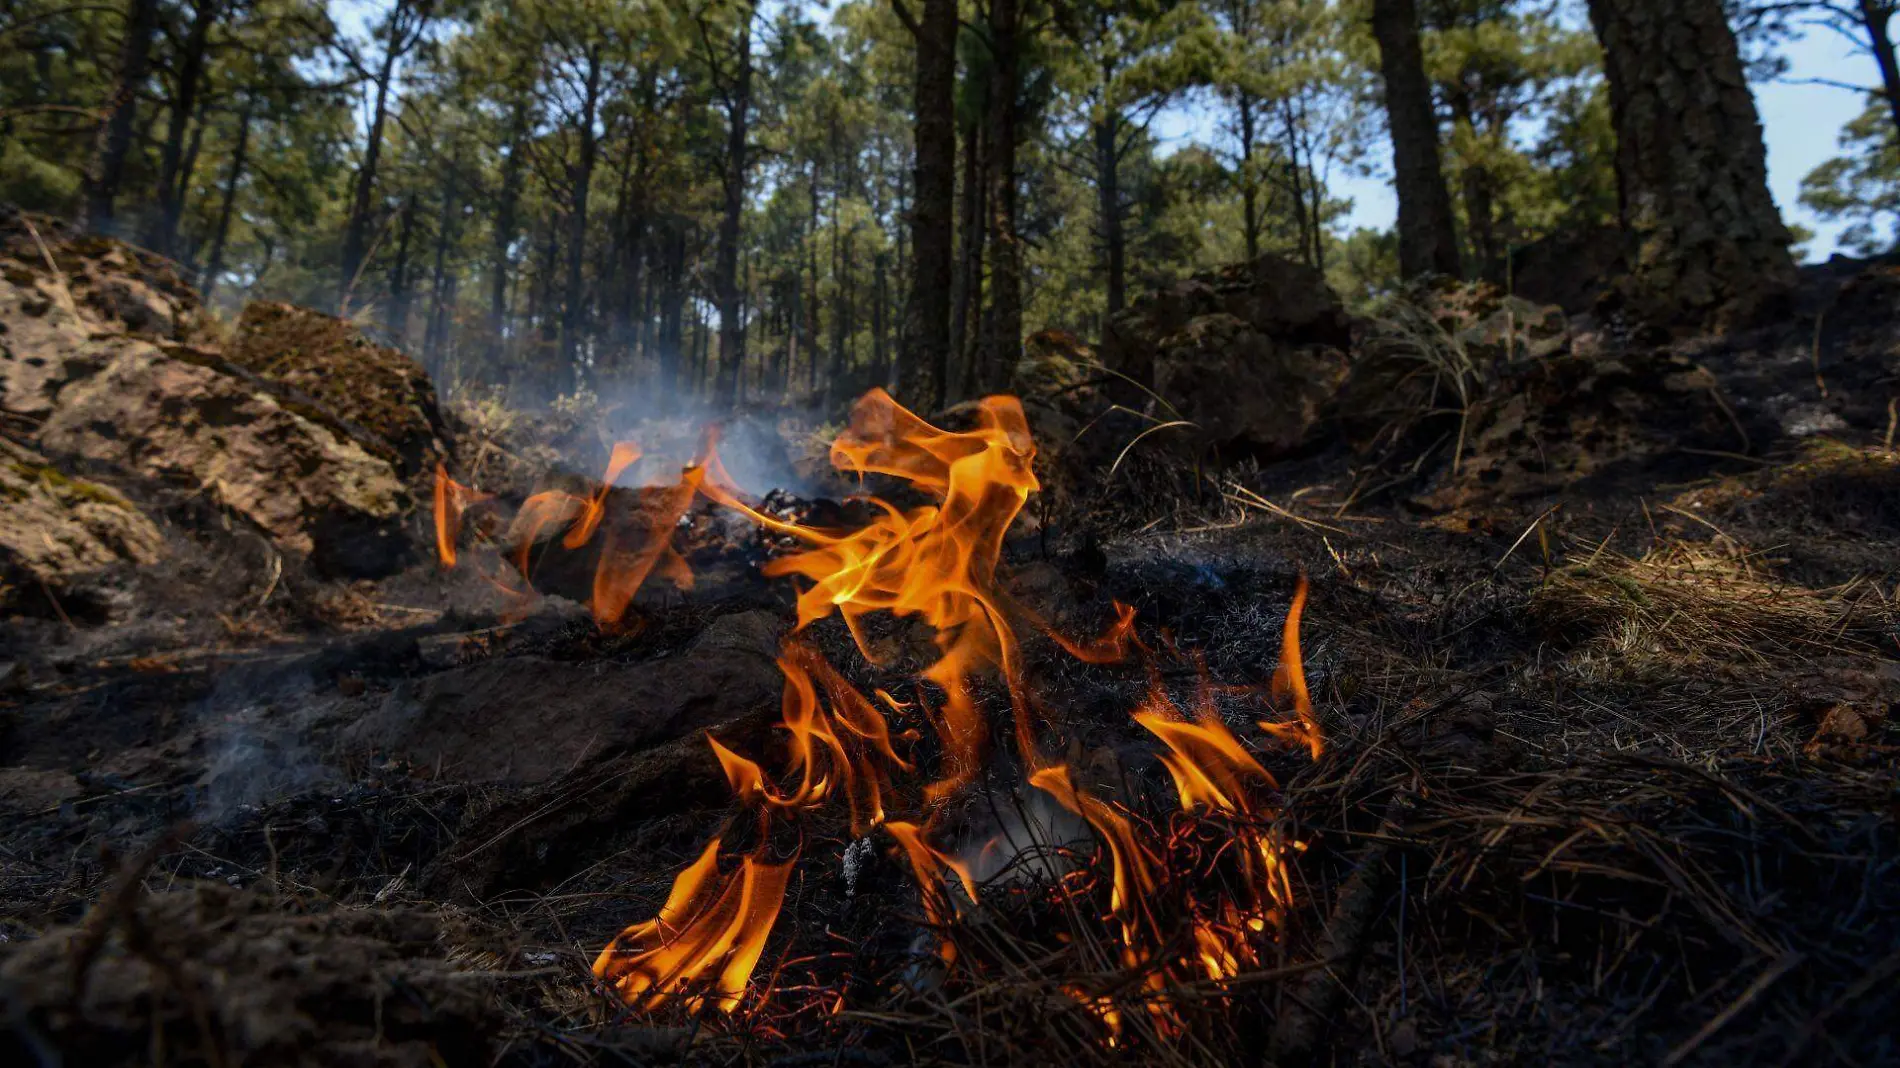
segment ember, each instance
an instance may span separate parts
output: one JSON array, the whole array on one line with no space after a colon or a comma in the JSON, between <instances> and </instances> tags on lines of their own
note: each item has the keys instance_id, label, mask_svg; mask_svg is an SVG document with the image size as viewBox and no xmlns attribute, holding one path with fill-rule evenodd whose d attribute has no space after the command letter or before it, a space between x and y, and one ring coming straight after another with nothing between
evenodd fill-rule
<instances>
[{"instance_id":1,"label":"ember","mask_svg":"<svg viewBox=\"0 0 1900 1068\"><path fill-rule=\"evenodd\" d=\"M971 684L981 675L999 675L1007 688L1016 752L1029 784L1084 821L1103 846L1108 868L1106 920L1118 945L1112 965L1137 977L1146 1013L1162 1037L1180 1032L1165 992L1198 976L1219 983L1260 964L1262 941L1278 936L1293 898L1273 797L1279 785L1220 717L1207 683L1192 717L1173 704L1152 668L1150 694L1132 718L1166 746L1160 756L1178 794L1181 821L1217 823L1226 832L1228 877L1209 881L1191 856L1177 871L1178 835L1159 834L1135 812L1080 785L1074 769L1044 754L1011 617L1025 617L1000 588L997 572L1005 538L1038 483L1032 469L1036 451L1019 401L1001 395L981 402L975 428L957 433L932 426L877 389L860 400L829 458L841 473L895 477L931 502L906 509L870 495L871 521L854 530L822 529L775 516L747 502L711 447L649 511L640 545L602 550L591 609L602 624L614 624L656 566L683 586L691 579L670 540L673 527L699 493L802 547L765 564L766 576L799 576L798 629L837 614L868 662L877 663L862 620L875 612L916 617L933 628L938 658L920 672L919 709L936 727L941 763L918 819L888 819L893 775L919 770L896 751L887 715L910 708L881 689L868 699L812 645L793 637L778 660L785 679L780 726L791 738L783 777L709 736L708 740L735 797L758 817L758 847L723 867L720 835L679 875L659 916L627 928L596 959L593 972L636 1008L737 1009L777 916L798 850L772 860L774 830L796 829L799 817L841 797L854 836L886 829L917 883L928 923L942 932L938 955L948 964L959 958L951 927L982 895L969 866L930 841L943 804L970 783L991 750L985 713ZM599 488L587 497L551 490L527 499L516 524L565 526L562 545L578 548L603 530L610 485L641 455L637 445L618 444ZM1319 755L1324 747L1299 662L1298 624L1307 591L1302 579L1289 614L1271 697L1294 718L1260 723L1265 733ZM1110 664L1136 646L1133 610L1118 605L1114 625L1096 640L1056 642L1079 661ZM438 474L436 511L443 564L454 564L455 520L476 494ZM1125 1013L1110 995L1075 987L1069 994L1120 1043ZM1090 881L1062 880L1054 892L1086 896ZM1220 888L1206 900L1189 885Z\"/></svg>"}]
</instances>

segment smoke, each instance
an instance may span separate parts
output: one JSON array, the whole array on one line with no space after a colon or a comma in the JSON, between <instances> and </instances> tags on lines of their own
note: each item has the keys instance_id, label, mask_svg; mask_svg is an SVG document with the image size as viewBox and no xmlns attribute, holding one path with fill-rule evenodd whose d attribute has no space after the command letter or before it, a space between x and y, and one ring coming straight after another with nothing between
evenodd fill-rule
<instances>
[{"instance_id":1,"label":"smoke","mask_svg":"<svg viewBox=\"0 0 1900 1068\"><path fill-rule=\"evenodd\" d=\"M222 674L214 690L196 709L208 758L198 786L197 819L215 824L244 811L339 780L338 774L324 764L310 743L311 728L330 711L337 698L319 696L307 672L293 670L276 658L234 666Z\"/></svg>"}]
</instances>

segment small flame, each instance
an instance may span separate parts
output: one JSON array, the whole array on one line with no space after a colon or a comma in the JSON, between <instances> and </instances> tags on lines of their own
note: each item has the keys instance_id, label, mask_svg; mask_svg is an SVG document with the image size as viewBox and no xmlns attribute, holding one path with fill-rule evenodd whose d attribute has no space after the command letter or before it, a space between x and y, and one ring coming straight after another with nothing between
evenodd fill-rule
<instances>
[{"instance_id":1,"label":"small flame","mask_svg":"<svg viewBox=\"0 0 1900 1068\"><path fill-rule=\"evenodd\" d=\"M1304 673L1300 637L1300 624L1308 592L1308 578L1302 573L1299 578L1284 627L1280 662L1271 681L1271 692L1277 703L1291 703L1297 722L1262 722L1258 725L1266 732L1306 746L1312 758L1317 760L1324 751L1323 734L1309 696Z\"/></svg>"},{"instance_id":2,"label":"small flame","mask_svg":"<svg viewBox=\"0 0 1900 1068\"><path fill-rule=\"evenodd\" d=\"M433 516L439 562L446 568L453 568L457 561L457 547L464 511L474 504L491 499L489 495L478 492L457 482L449 476L444 465L439 463L435 467L433 506Z\"/></svg>"},{"instance_id":3,"label":"small flame","mask_svg":"<svg viewBox=\"0 0 1900 1068\"><path fill-rule=\"evenodd\" d=\"M593 964L594 975L609 984L626 1002L649 1011L684 993L687 1010L696 1011L707 1003L728 1015L736 1009L778 914L796 855L780 863L765 860L763 845L758 853L744 858L735 872L719 872L720 839L715 837L696 861L677 875L667 901L655 919L627 928L602 951Z\"/></svg>"}]
</instances>

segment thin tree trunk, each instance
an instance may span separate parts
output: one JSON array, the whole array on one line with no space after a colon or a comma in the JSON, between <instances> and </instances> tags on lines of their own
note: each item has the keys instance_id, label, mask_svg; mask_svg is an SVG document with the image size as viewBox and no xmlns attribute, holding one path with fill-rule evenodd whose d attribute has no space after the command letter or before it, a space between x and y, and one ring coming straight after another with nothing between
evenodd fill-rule
<instances>
[{"instance_id":1,"label":"thin tree trunk","mask_svg":"<svg viewBox=\"0 0 1900 1068\"><path fill-rule=\"evenodd\" d=\"M423 350L425 364L433 371L438 368L440 355L447 331L448 252L453 243L458 194L458 175L452 164L446 176L432 271L430 311L425 327Z\"/></svg>"},{"instance_id":2,"label":"thin tree trunk","mask_svg":"<svg viewBox=\"0 0 1900 1068\"><path fill-rule=\"evenodd\" d=\"M1119 115L1110 109L1094 125L1094 136L1097 159L1098 210L1101 220L1106 282L1106 314L1113 315L1126 306L1126 239L1119 184Z\"/></svg>"},{"instance_id":3,"label":"thin tree trunk","mask_svg":"<svg viewBox=\"0 0 1900 1068\"><path fill-rule=\"evenodd\" d=\"M951 348L951 301L954 260L956 153L955 115L957 0L923 0L915 30L916 62L914 88L915 144L910 228L914 262L903 330L899 392L905 402L925 412L935 410L945 399Z\"/></svg>"},{"instance_id":4,"label":"thin tree trunk","mask_svg":"<svg viewBox=\"0 0 1900 1068\"><path fill-rule=\"evenodd\" d=\"M1449 193L1441 165L1437 123L1433 107L1431 87L1424 69L1418 18L1414 0L1372 0L1372 28L1380 50L1388 124L1393 147L1401 271L1408 278L1433 273L1456 277L1460 273L1457 242Z\"/></svg>"},{"instance_id":5,"label":"thin tree trunk","mask_svg":"<svg viewBox=\"0 0 1900 1068\"><path fill-rule=\"evenodd\" d=\"M338 304L340 313L346 314L351 288L362 265L369 234L373 193L378 171L390 90L399 56L407 0L398 0L389 17L389 30L382 64L377 78L372 117L367 133L364 158L354 183L342 254Z\"/></svg>"},{"instance_id":6,"label":"thin tree trunk","mask_svg":"<svg viewBox=\"0 0 1900 1068\"><path fill-rule=\"evenodd\" d=\"M1900 138L1900 59L1896 59L1896 50L1891 38L1889 28L1894 12L1891 0L1858 0L1861 19L1882 78L1883 93L1895 125L1895 135Z\"/></svg>"},{"instance_id":7,"label":"thin tree trunk","mask_svg":"<svg viewBox=\"0 0 1900 1068\"><path fill-rule=\"evenodd\" d=\"M399 346L406 342L413 283L409 269L409 255L413 236L416 208L416 197L412 194L405 198L399 221L398 239L395 261L391 276L389 313L384 324Z\"/></svg>"},{"instance_id":8,"label":"thin tree trunk","mask_svg":"<svg viewBox=\"0 0 1900 1068\"><path fill-rule=\"evenodd\" d=\"M1243 233L1246 262L1252 263L1259 258L1260 217L1258 207L1258 174L1253 158L1257 147L1256 102L1250 93L1239 91L1235 97L1241 151L1239 165L1243 212Z\"/></svg>"},{"instance_id":9,"label":"thin tree trunk","mask_svg":"<svg viewBox=\"0 0 1900 1068\"><path fill-rule=\"evenodd\" d=\"M112 96L108 100L104 116L96 132L93 155L85 180L85 227L93 232L110 233L116 228L115 208L136 126L137 97L149 70L150 43L158 20L158 0L130 0Z\"/></svg>"},{"instance_id":10,"label":"thin tree trunk","mask_svg":"<svg viewBox=\"0 0 1900 1068\"><path fill-rule=\"evenodd\" d=\"M1746 319L1794 284L1790 239L1769 192L1762 130L1722 0L1589 0L1590 17L1604 49L1613 125L1617 135L1616 173L1630 272L1622 293L1636 319L1656 326L1693 329Z\"/></svg>"},{"instance_id":11,"label":"thin tree trunk","mask_svg":"<svg viewBox=\"0 0 1900 1068\"><path fill-rule=\"evenodd\" d=\"M725 167L723 178L724 205L719 229L715 280L716 298L720 320L719 370L714 385L714 404L721 409L731 408L737 400L738 381L744 357L741 324L742 311L738 277L740 233L746 190L748 125L752 75L751 38L752 5L741 5L736 44L736 68L727 101L728 122Z\"/></svg>"},{"instance_id":12,"label":"thin tree trunk","mask_svg":"<svg viewBox=\"0 0 1900 1068\"><path fill-rule=\"evenodd\" d=\"M806 336L809 359L806 389L816 398L819 389L820 347L820 274L819 251L820 179L818 162L814 159L811 165L809 184L809 229L808 252L810 283L810 298L806 305Z\"/></svg>"},{"instance_id":13,"label":"thin tree trunk","mask_svg":"<svg viewBox=\"0 0 1900 1068\"><path fill-rule=\"evenodd\" d=\"M200 275L198 287L205 305L211 305L215 289L224 268L224 255L239 184L246 166L252 120L251 105L247 102L240 110L238 131L223 191L218 219L204 272Z\"/></svg>"},{"instance_id":14,"label":"thin tree trunk","mask_svg":"<svg viewBox=\"0 0 1900 1068\"><path fill-rule=\"evenodd\" d=\"M562 313L560 362L559 372L565 394L574 392L581 384L579 362L581 333L585 327L586 311L583 295L584 269L588 219L588 201L598 154L598 141L594 127L600 96L602 69L600 46L591 44L586 50L586 67L581 114L576 125L578 141L578 160L569 170L572 194L569 216L569 233Z\"/></svg>"},{"instance_id":15,"label":"thin tree trunk","mask_svg":"<svg viewBox=\"0 0 1900 1068\"><path fill-rule=\"evenodd\" d=\"M148 237L149 246L161 255L176 256L175 243L185 195L183 175L186 130L196 112L198 92L202 77L210 32L221 15L219 0L199 0L194 9L192 21L178 59L177 83L169 108L166 136L162 146L157 191L158 212Z\"/></svg>"},{"instance_id":16,"label":"thin tree trunk","mask_svg":"<svg viewBox=\"0 0 1900 1068\"><path fill-rule=\"evenodd\" d=\"M509 322L508 295L512 261L511 250L516 237L517 215L521 183L521 154L526 134L528 101L526 93L516 96L512 105L507 150L501 164L500 185L492 232L492 263L489 281L489 312L490 358L498 361L502 358Z\"/></svg>"},{"instance_id":17,"label":"thin tree trunk","mask_svg":"<svg viewBox=\"0 0 1900 1068\"><path fill-rule=\"evenodd\" d=\"M1020 33L1018 0L990 0L990 33L993 51L989 97L988 194L991 293L987 350L978 375L978 388L986 392L1004 386L1020 358L1023 319L1021 243L1016 231L1017 215L1016 167L1018 140Z\"/></svg>"},{"instance_id":18,"label":"thin tree trunk","mask_svg":"<svg viewBox=\"0 0 1900 1068\"><path fill-rule=\"evenodd\" d=\"M665 260L666 286L660 314L660 335L658 343L659 373L662 394L670 398L679 390L682 358L686 257L686 234L680 221L676 218L669 221L666 230Z\"/></svg>"},{"instance_id":19,"label":"thin tree trunk","mask_svg":"<svg viewBox=\"0 0 1900 1068\"><path fill-rule=\"evenodd\" d=\"M970 128L965 157L960 281L961 291L955 307L960 368L955 399L971 396L978 391L978 369L982 344L983 262L987 225L984 172L987 139L979 122Z\"/></svg>"}]
</instances>

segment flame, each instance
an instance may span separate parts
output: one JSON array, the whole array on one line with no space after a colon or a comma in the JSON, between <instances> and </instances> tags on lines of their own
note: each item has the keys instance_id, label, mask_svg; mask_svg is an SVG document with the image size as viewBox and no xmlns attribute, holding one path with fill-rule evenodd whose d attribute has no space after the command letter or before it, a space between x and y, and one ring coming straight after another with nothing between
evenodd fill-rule
<instances>
[{"instance_id":1,"label":"flame","mask_svg":"<svg viewBox=\"0 0 1900 1068\"><path fill-rule=\"evenodd\" d=\"M893 475L936 501L904 510L878 498L868 499L879 512L864 528L840 533L789 523L757 511L740 500L717 460L703 488L710 498L740 511L767 529L799 538L811 547L767 564L767 576L799 575L811 582L797 597L799 628L836 613L844 620L867 659L875 662L859 621L876 611L919 617L934 629L939 658L920 674L944 692L937 725L945 756L944 776L929 789L932 799L940 799L974 776L988 731L969 684L974 675L997 669L1016 695L1018 651L995 575L1005 536L1038 483L1033 471L1035 449L1021 404L1014 397L994 396L979 402L975 430L949 432L930 425L878 388L865 395L854 408L848 429L831 446L830 462L842 472ZM1032 749L1025 716L1017 715L1017 728L1026 753Z\"/></svg>"},{"instance_id":2,"label":"flame","mask_svg":"<svg viewBox=\"0 0 1900 1068\"><path fill-rule=\"evenodd\" d=\"M630 1004L649 1011L689 990L685 1003L690 1012L707 1003L727 1014L736 1009L777 916L796 856L778 863L764 860L764 845L756 854L743 858L737 870L721 874L718 865L721 840L715 836L697 860L679 873L657 918L627 928L596 957L592 971Z\"/></svg>"},{"instance_id":3,"label":"flame","mask_svg":"<svg viewBox=\"0 0 1900 1068\"><path fill-rule=\"evenodd\" d=\"M585 496L551 489L524 501L514 525L527 533L515 564L525 580L544 532L560 529L564 548L600 547L590 606L602 626L619 622L640 587L657 572L685 587L693 578L671 535L701 494L800 544L799 550L766 563L764 575L798 577L797 631L836 614L873 664L863 617L880 611L931 626L937 657L921 671L914 700L856 688L810 643L794 638L781 649L783 766L775 771L707 735L736 800L760 819L761 846L721 870L720 837L679 874L658 917L627 927L595 960L594 972L630 1004L647 1012L671 1004L736 1011L775 924L798 853L777 862L767 852L773 826L797 825L824 806L841 801L854 836L886 828L907 862L947 964L958 958L947 932L962 908L979 900L971 869L930 841L944 800L976 774L989 738L975 682L996 675L1005 685L1027 781L1086 822L1101 843L1119 966L1137 977L1142 1014L1162 1040L1184 1031L1167 989L1192 978L1226 981L1263 962L1263 945L1280 935L1293 900L1286 854L1301 847L1278 831L1277 781L1221 718L1206 673L1191 716L1172 703L1150 662L1150 691L1131 718L1157 739L1180 808L1163 833L1122 806L1082 788L1070 767L1043 758L1036 743L1011 617L1024 617L1079 661L1103 665L1125 659L1131 646L1150 656L1135 634L1133 609L1117 603L1114 623L1097 639L1071 641L1009 600L996 576L1006 535L1039 485L1033 470L1036 451L1020 402L1000 395L979 402L971 430L944 431L874 389L857 403L829 458L841 473L894 477L923 500L903 505L866 495L872 518L855 530L819 528L777 518L745 503L708 438L703 456L671 484L637 490L632 515L614 516L612 486L643 454L632 441L616 444L600 483ZM1325 745L1303 674L1299 628L1309 588L1303 575L1291 603L1269 696L1288 719L1260 721L1261 730L1319 757ZM890 716L930 718L941 742L942 764L919 819L891 819L893 773L912 770L895 746ZM439 555L452 567L462 512L483 497L437 470L435 510ZM1126 983L1061 988L1107 1029L1111 1048L1124 1042Z\"/></svg>"},{"instance_id":4,"label":"flame","mask_svg":"<svg viewBox=\"0 0 1900 1068\"><path fill-rule=\"evenodd\" d=\"M444 465L437 463L434 477L433 513L438 559L444 568L453 568L457 561L457 546L463 514L471 505L491 499L490 495L478 492L453 480L448 474Z\"/></svg>"},{"instance_id":5,"label":"flame","mask_svg":"<svg viewBox=\"0 0 1900 1068\"><path fill-rule=\"evenodd\" d=\"M1271 692L1277 703L1291 703L1297 719L1292 723L1263 721L1258 725L1266 732L1306 746L1312 758L1317 760L1324 751L1323 734L1310 700L1304 673L1299 631L1308 592L1308 578L1302 573L1299 577L1284 627L1280 662L1271 681Z\"/></svg>"}]
</instances>

